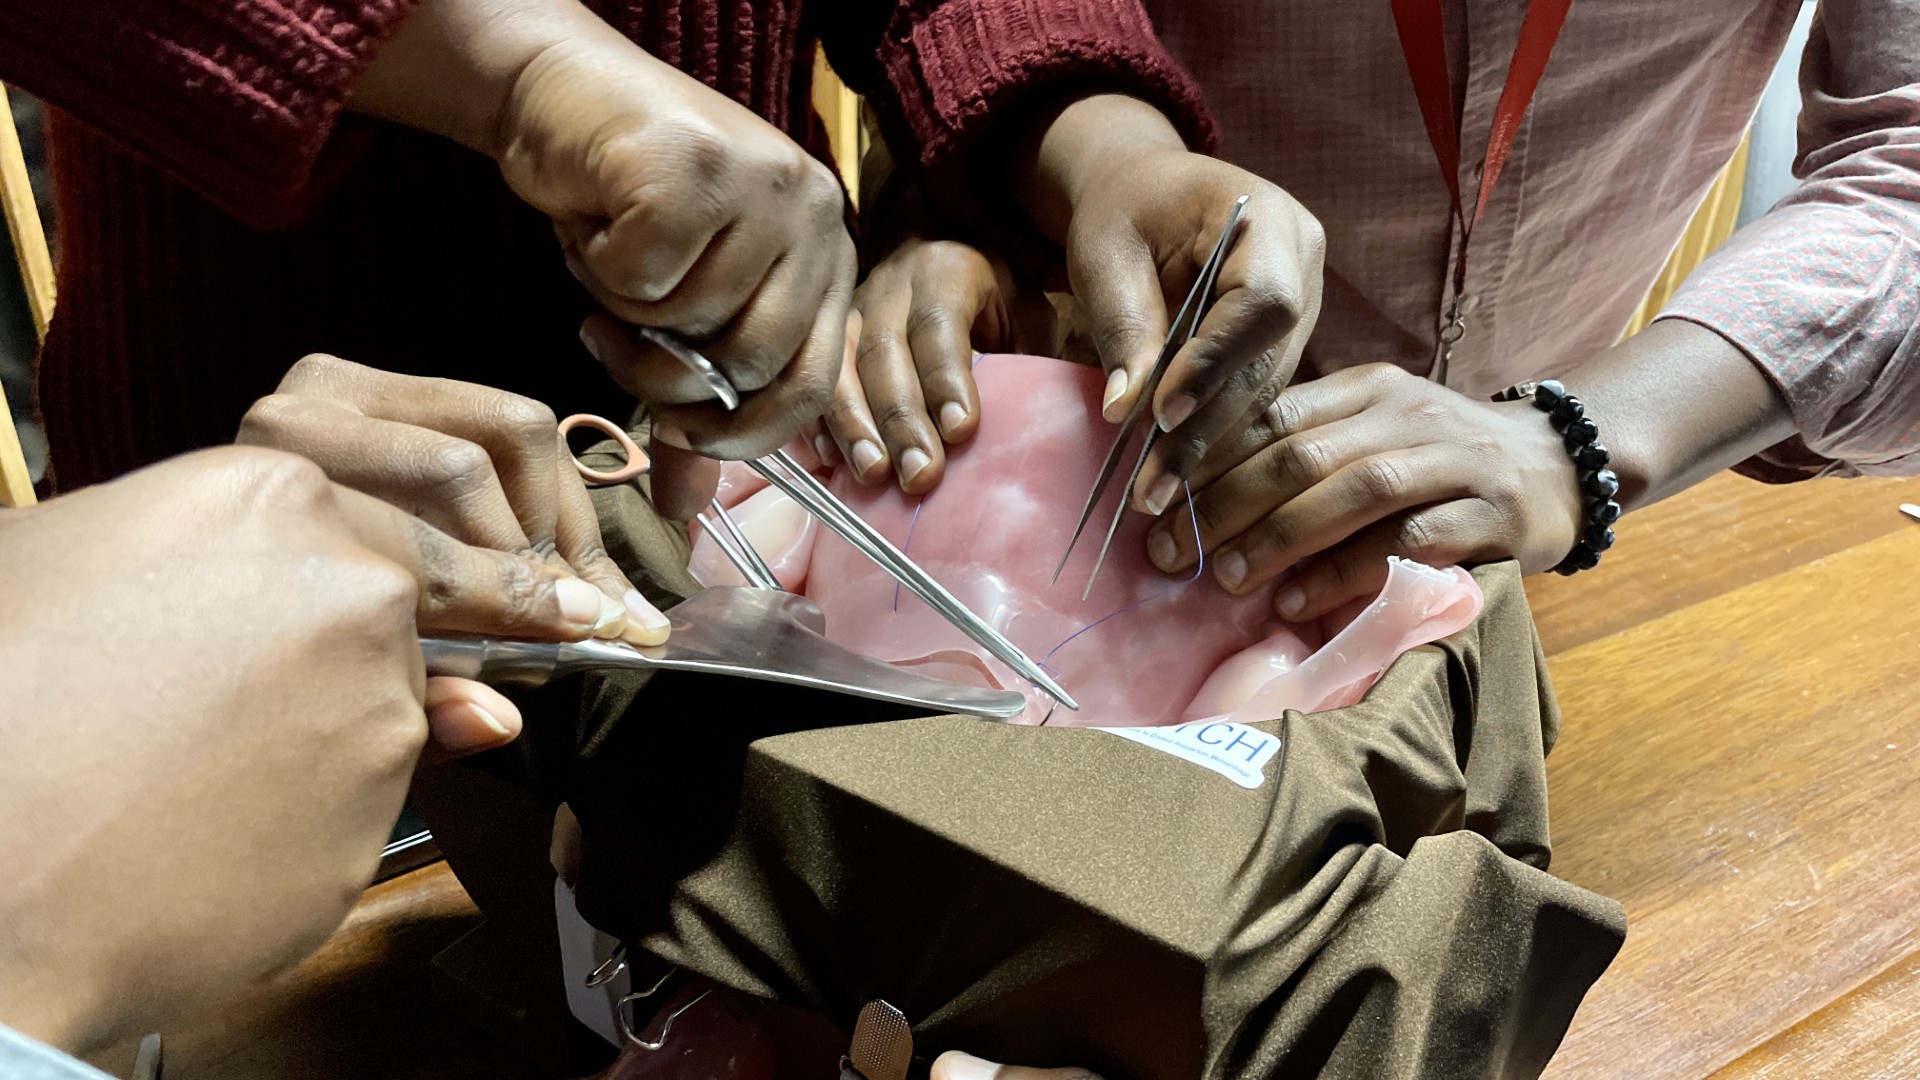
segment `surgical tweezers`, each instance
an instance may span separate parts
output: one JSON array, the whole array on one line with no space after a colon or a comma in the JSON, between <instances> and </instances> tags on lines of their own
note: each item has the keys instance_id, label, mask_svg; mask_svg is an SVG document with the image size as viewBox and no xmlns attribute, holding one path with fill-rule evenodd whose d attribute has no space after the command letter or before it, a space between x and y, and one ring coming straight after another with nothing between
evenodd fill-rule
<instances>
[{"instance_id":1,"label":"surgical tweezers","mask_svg":"<svg viewBox=\"0 0 1920 1080\"><path fill-rule=\"evenodd\" d=\"M747 463L751 468L928 604L935 611L1009 667L1069 709L1078 710L1077 702L1041 667L916 564L782 449L770 455ZM663 331L642 327L642 335L682 361L714 388L716 399L730 411L738 407L739 394L713 364L692 347ZM736 566L758 560L742 537L727 536L740 541ZM716 540L735 531L722 514L720 531L709 530ZM736 554L724 542L721 549L733 559ZM756 578L763 562L748 579Z\"/></svg>"},{"instance_id":2,"label":"surgical tweezers","mask_svg":"<svg viewBox=\"0 0 1920 1080\"><path fill-rule=\"evenodd\" d=\"M1161 432L1151 420L1152 400L1173 357L1193 337L1203 319L1238 223L1251 196L1241 195L1233 204L1215 245L1170 327L1161 349L1135 403L1124 418L1075 525L1072 536L1051 580L1057 584L1095 508L1100 502L1137 425L1145 418L1150 422L1140 450L1105 535L1100 552L1083 591L1083 600L1089 597L1127 508L1128 496Z\"/></svg>"}]
</instances>

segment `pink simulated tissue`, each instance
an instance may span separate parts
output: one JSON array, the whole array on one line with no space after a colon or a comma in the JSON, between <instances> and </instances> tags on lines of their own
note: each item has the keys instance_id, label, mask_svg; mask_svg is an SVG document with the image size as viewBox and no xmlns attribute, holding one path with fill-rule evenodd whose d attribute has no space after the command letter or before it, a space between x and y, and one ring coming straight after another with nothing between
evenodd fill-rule
<instances>
[{"instance_id":1,"label":"pink simulated tissue","mask_svg":"<svg viewBox=\"0 0 1920 1080\"><path fill-rule=\"evenodd\" d=\"M1127 513L1090 597L1080 598L1124 482L1113 483L1056 585L1050 581L1115 430L1099 416L1104 379L1098 370L1037 356L985 355L974 364L983 407L977 434L951 449L943 482L926 496L908 496L893 485L863 487L844 466L823 474L837 495L1054 676L1082 705L1071 713L1025 683L871 562L741 465L727 466L720 499L787 589L800 589L825 612L828 637L850 648L949 680L1025 690L1030 706L1017 723L1114 727L1158 726L1219 717L1242 723L1270 720L1291 709L1311 712L1354 704L1402 652L1460 630L1477 616L1484 598L1468 573L1394 559L1380 596L1310 623L1285 624L1272 614L1272 588L1235 598L1204 572L1167 576L1146 559L1147 516ZM711 537L696 534L691 570L704 585L744 584Z\"/></svg>"}]
</instances>

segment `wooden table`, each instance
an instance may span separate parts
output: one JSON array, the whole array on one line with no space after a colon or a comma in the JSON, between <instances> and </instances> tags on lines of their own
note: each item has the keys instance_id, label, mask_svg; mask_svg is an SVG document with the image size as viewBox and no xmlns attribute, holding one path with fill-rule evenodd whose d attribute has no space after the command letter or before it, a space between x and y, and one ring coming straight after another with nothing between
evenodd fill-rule
<instances>
[{"instance_id":1,"label":"wooden table","mask_svg":"<svg viewBox=\"0 0 1920 1080\"><path fill-rule=\"evenodd\" d=\"M1603 570L1571 579L1537 578L1529 586L1565 715L1564 735L1549 761L1557 874L1623 901L1632 927L1625 949L1587 999L1548 1075L1557 1078L1911 1077L1920 1074L1920 661L1920 527L1897 514L1899 502L1920 502L1920 481L1822 482L1775 489L1725 475L1631 518ZM473 924L472 906L442 865L376 887L317 956L224 1009L167 1035L169 1075L181 1080L264 1077L531 1080L531 1074L434 1009L427 991L426 958ZM123 1048L99 1061L124 1075L131 1053Z\"/></svg>"}]
</instances>

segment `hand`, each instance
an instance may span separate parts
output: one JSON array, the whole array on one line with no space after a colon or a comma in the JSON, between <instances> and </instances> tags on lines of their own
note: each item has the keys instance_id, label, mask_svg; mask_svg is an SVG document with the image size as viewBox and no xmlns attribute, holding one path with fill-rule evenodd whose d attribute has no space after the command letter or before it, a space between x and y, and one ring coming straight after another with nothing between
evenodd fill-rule
<instances>
[{"instance_id":1,"label":"hand","mask_svg":"<svg viewBox=\"0 0 1920 1080\"><path fill-rule=\"evenodd\" d=\"M533 636L566 632L554 570L464 546L377 500L331 485L309 461L261 450L225 448L197 453L29 509L0 511L0 672L0 711L8 730L0 786L0 1022L76 1053L153 1029L304 955L333 929L371 878L425 741L456 751L512 738L521 720L507 700L477 684L424 679L415 626L453 630L510 624Z\"/></svg>"},{"instance_id":2,"label":"hand","mask_svg":"<svg viewBox=\"0 0 1920 1080\"><path fill-rule=\"evenodd\" d=\"M1270 403L1290 381L1320 312L1324 234L1316 219L1282 190L1248 171L1188 150L1160 112L1135 99L1101 94L1073 102L1039 120L1017 173L1024 203L1042 231L1064 242L1070 287L1087 314L1098 351L1110 375L1104 412L1116 422L1132 407L1163 344L1169 325L1217 240L1235 199L1251 195L1215 287L1213 304L1194 337L1175 353L1151 405L1163 432L1132 493L1136 507L1158 515L1213 448Z\"/></svg>"},{"instance_id":3,"label":"hand","mask_svg":"<svg viewBox=\"0 0 1920 1080\"><path fill-rule=\"evenodd\" d=\"M1101 1080L1097 1075L1086 1069L1074 1068L1041 1069L999 1065L957 1051L943 1054L934 1062L929 1080Z\"/></svg>"},{"instance_id":4,"label":"hand","mask_svg":"<svg viewBox=\"0 0 1920 1080\"><path fill-rule=\"evenodd\" d=\"M1385 582L1387 555L1399 555L1437 566L1514 557L1528 573L1552 568L1572 549L1584 504L1573 462L1546 416L1527 402L1491 403L1476 401L1387 364L1345 370L1290 388L1231 444L1222 445L1197 474L1192 514L1215 578L1231 593L1245 593L1286 575L1275 601L1277 613L1288 620L1310 619L1378 591ZM1196 563L1193 519L1182 504L1149 530L1149 557L1164 570L1180 571Z\"/></svg>"},{"instance_id":5,"label":"hand","mask_svg":"<svg viewBox=\"0 0 1920 1080\"><path fill-rule=\"evenodd\" d=\"M957 240L907 239L878 265L856 291L853 304L861 326L853 362L842 366L825 424L833 440L815 439L822 458L832 462L836 445L862 483L881 483L892 471L905 492L917 494L930 490L941 480L945 458L942 445L966 442L978 427L980 401L971 372L973 351L1044 351L1052 340L1052 309L1042 294L1018 285L1004 261Z\"/></svg>"},{"instance_id":6,"label":"hand","mask_svg":"<svg viewBox=\"0 0 1920 1080\"><path fill-rule=\"evenodd\" d=\"M643 598L604 550L593 507L549 408L530 399L474 384L393 374L317 353L295 364L272 395L257 402L243 420L237 442L294 452L317 462L334 481L385 500L469 545L526 556L577 575L601 590L593 635L655 646L667 638L669 621Z\"/></svg>"},{"instance_id":7,"label":"hand","mask_svg":"<svg viewBox=\"0 0 1920 1080\"><path fill-rule=\"evenodd\" d=\"M581 329L586 345L624 387L655 407L655 438L714 457L752 458L782 445L825 408L837 371L855 264L840 185L828 168L752 112L638 48L579 4L561 0L427 0L356 83L352 101L360 110L449 135L494 156L513 191L553 220L570 269L606 311ZM707 387L668 354L635 338L625 323L674 331L698 346L743 392L743 406L731 415L712 402Z\"/></svg>"}]
</instances>

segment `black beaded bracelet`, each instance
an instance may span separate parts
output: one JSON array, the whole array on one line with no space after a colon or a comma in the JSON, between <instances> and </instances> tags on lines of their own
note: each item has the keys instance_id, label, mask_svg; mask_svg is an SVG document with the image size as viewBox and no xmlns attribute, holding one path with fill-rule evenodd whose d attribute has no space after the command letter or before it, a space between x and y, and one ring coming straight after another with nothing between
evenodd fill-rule
<instances>
[{"instance_id":1,"label":"black beaded bracelet","mask_svg":"<svg viewBox=\"0 0 1920 1080\"><path fill-rule=\"evenodd\" d=\"M1614 498L1620 488L1617 475L1607 467L1610 459L1607 449L1597 441L1598 431L1594 421L1584 415L1584 405L1555 379L1520 383L1494 396L1497 401L1514 401L1529 397L1535 407L1548 415L1549 422L1562 434L1563 444L1575 464L1584 501L1583 528L1571 551L1552 570L1564 576L1595 567L1616 539L1612 527L1622 514L1622 507Z\"/></svg>"}]
</instances>

